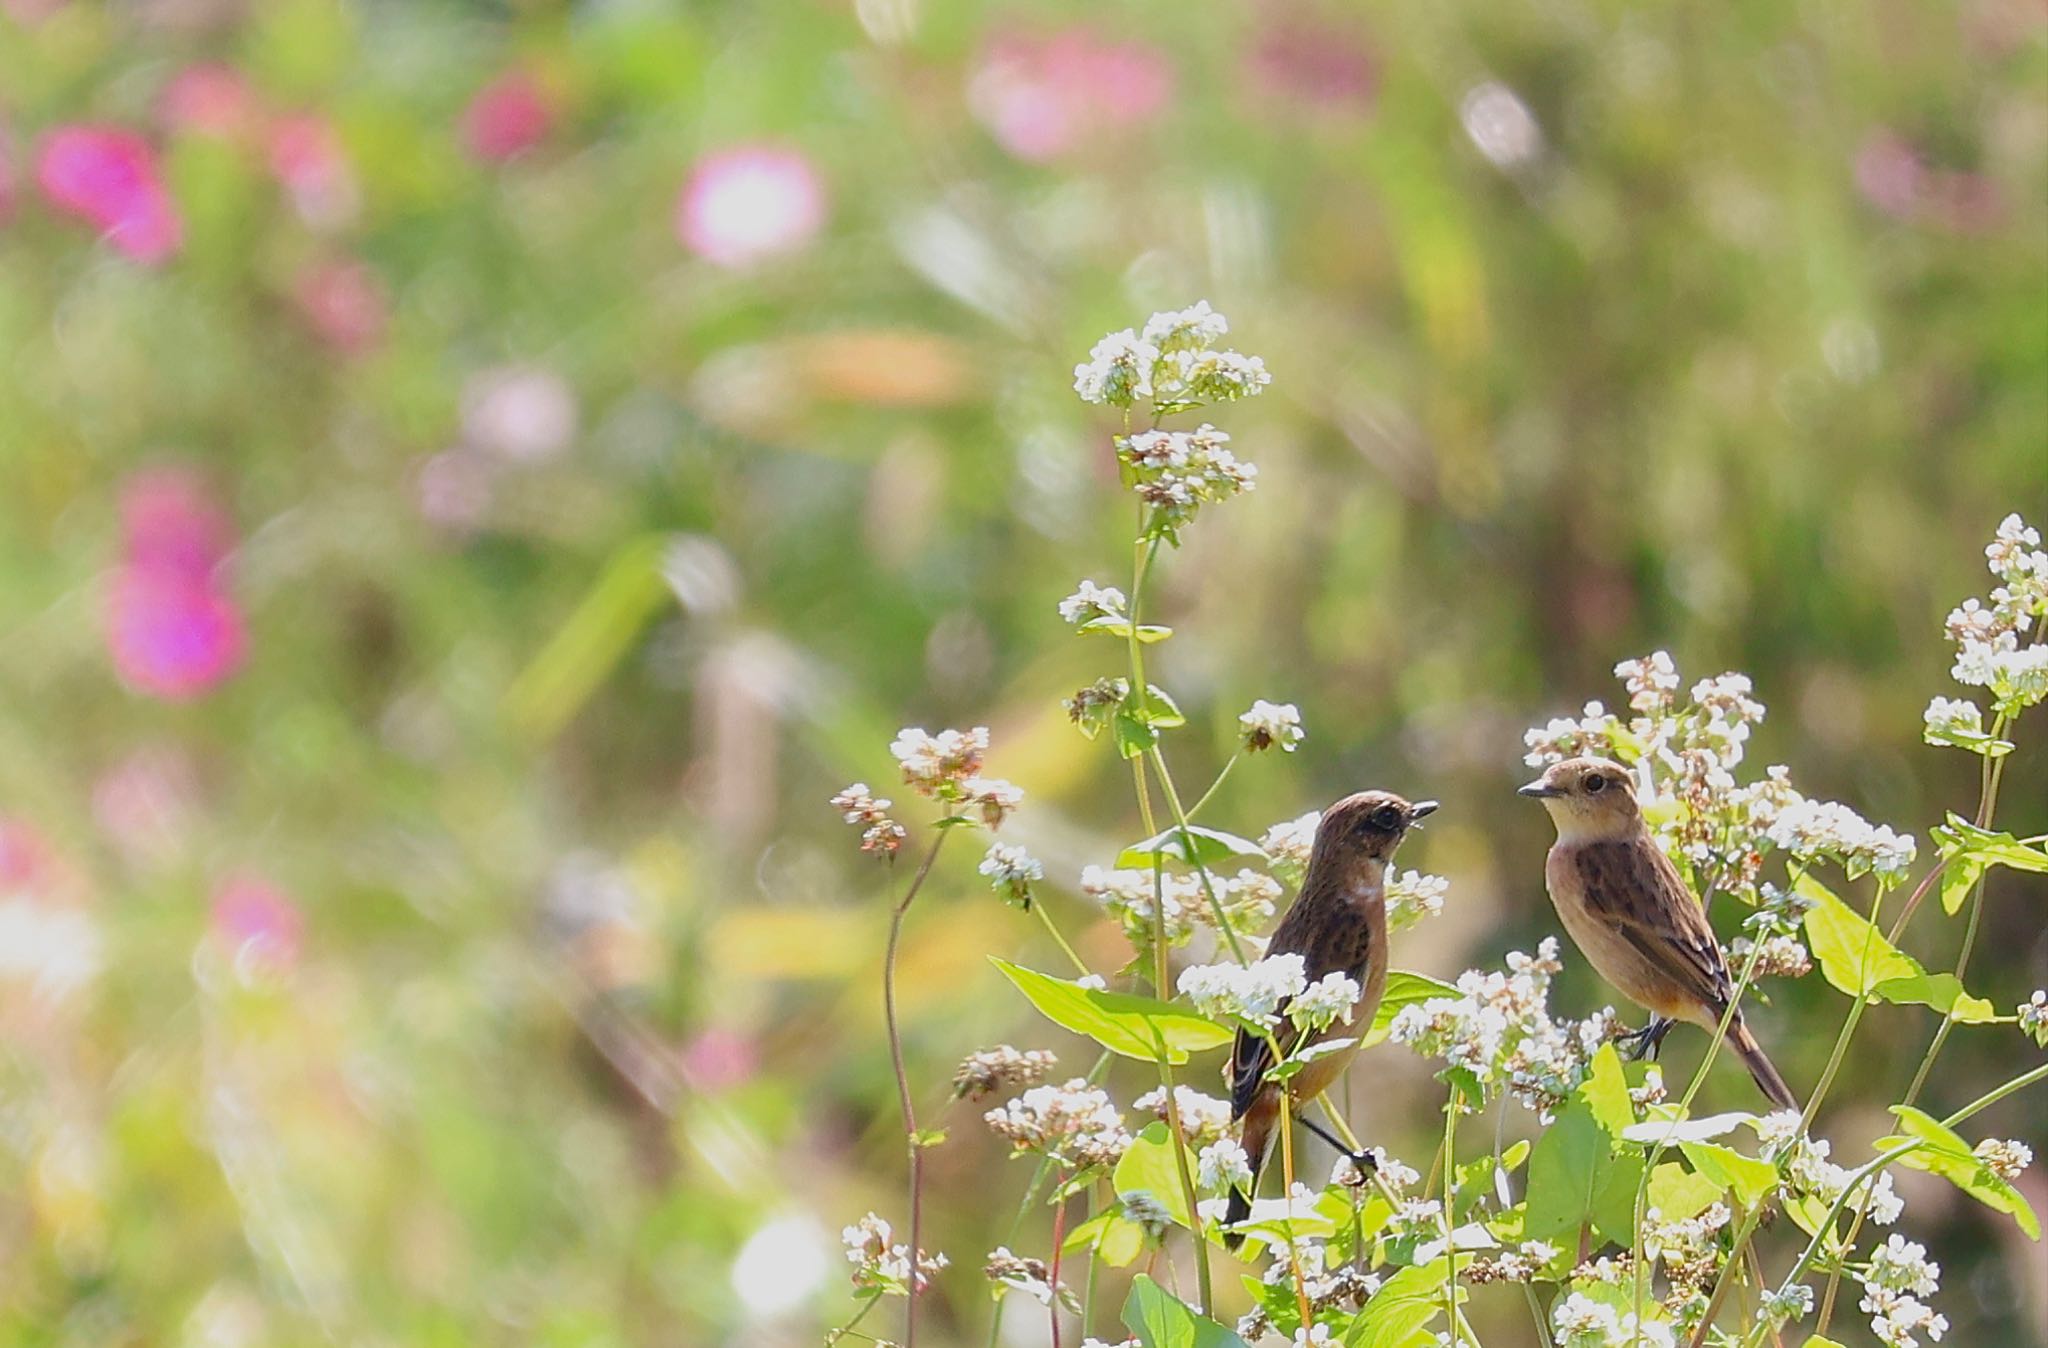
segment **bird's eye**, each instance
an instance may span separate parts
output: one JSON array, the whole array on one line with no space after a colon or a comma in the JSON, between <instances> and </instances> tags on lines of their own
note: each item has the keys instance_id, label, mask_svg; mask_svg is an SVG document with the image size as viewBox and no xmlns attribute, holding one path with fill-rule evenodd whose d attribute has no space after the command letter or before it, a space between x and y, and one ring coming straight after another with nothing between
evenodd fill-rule
<instances>
[{"instance_id":1,"label":"bird's eye","mask_svg":"<svg viewBox=\"0 0 2048 1348\"><path fill-rule=\"evenodd\" d=\"M1588 777L1586 781L1586 789L1588 793L1597 793L1603 791L1608 785L1608 779L1603 775L1595 774Z\"/></svg>"},{"instance_id":2,"label":"bird's eye","mask_svg":"<svg viewBox=\"0 0 2048 1348\"><path fill-rule=\"evenodd\" d=\"M1375 828L1385 831L1390 831L1399 827L1401 823L1400 811L1394 805L1383 805L1372 813L1371 822Z\"/></svg>"}]
</instances>

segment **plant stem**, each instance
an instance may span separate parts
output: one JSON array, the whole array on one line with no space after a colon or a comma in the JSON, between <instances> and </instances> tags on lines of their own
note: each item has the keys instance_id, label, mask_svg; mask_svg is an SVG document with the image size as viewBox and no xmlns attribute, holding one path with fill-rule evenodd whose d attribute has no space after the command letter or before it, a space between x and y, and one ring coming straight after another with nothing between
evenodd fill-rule
<instances>
[{"instance_id":1,"label":"plant stem","mask_svg":"<svg viewBox=\"0 0 2048 1348\"><path fill-rule=\"evenodd\" d=\"M1242 756L1242 752L1234 752L1231 758L1227 760L1216 777L1195 804L1187 809L1182 823L1192 820L1202 812L1228 777Z\"/></svg>"},{"instance_id":2,"label":"plant stem","mask_svg":"<svg viewBox=\"0 0 2048 1348\"><path fill-rule=\"evenodd\" d=\"M1038 915L1042 923L1054 941L1075 967L1081 977L1087 977L1091 972L1087 965L1075 951L1054 923L1042 900L1034 898L1030 902L1030 906Z\"/></svg>"},{"instance_id":3,"label":"plant stem","mask_svg":"<svg viewBox=\"0 0 2048 1348\"><path fill-rule=\"evenodd\" d=\"M1445 1283L1445 1308L1454 1343L1460 1342L1457 1291L1457 1254L1455 1242L1456 1161L1455 1157L1456 1123L1458 1112L1459 1088L1453 1081L1446 1103L1443 1141L1445 1184L1443 1202L1443 1219L1446 1232L1445 1253L1447 1272Z\"/></svg>"},{"instance_id":4,"label":"plant stem","mask_svg":"<svg viewBox=\"0 0 2048 1348\"><path fill-rule=\"evenodd\" d=\"M1288 1216L1284 1226L1288 1240L1288 1258L1303 1330L1310 1331L1314 1328L1312 1307L1307 1295L1301 1270L1299 1251L1292 1227L1294 1177L1291 1094L1283 1083L1279 1092L1280 1132L1285 1210ZM1273 1049L1278 1062L1278 1051L1276 1043Z\"/></svg>"},{"instance_id":5,"label":"plant stem","mask_svg":"<svg viewBox=\"0 0 2048 1348\"><path fill-rule=\"evenodd\" d=\"M909 1287L906 1302L904 1348L914 1348L920 1272L922 1147L919 1137L912 1095L908 1080L897 1013L895 974L901 934L906 913L925 881L951 830L940 828L900 901L892 912L885 955L884 984L885 1019L893 1067L904 1124L909 1163L910 1249Z\"/></svg>"},{"instance_id":6,"label":"plant stem","mask_svg":"<svg viewBox=\"0 0 2048 1348\"><path fill-rule=\"evenodd\" d=\"M1196 846L1189 828L1189 816L1182 808L1161 750L1155 742L1150 749L1149 755L1171 811L1180 830L1184 850L1196 869L1199 881L1217 923L1235 959L1242 965L1249 962L1232 924L1218 898L1207 866L1198 859Z\"/></svg>"},{"instance_id":7,"label":"plant stem","mask_svg":"<svg viewBox=\"0 0 2048 1348\"><path fill-rule=\"evenodd\" d=\"M1051 1257L1048 1270L1048 1280L1052 1293L1048 1302L1051 1342L1051 1348L1061 1348L1059 1277L1062 1253L1065 1237L1065 1221L1067 1197L1063 1195L1054 1202Z\"/></svg>"}]
</instances>

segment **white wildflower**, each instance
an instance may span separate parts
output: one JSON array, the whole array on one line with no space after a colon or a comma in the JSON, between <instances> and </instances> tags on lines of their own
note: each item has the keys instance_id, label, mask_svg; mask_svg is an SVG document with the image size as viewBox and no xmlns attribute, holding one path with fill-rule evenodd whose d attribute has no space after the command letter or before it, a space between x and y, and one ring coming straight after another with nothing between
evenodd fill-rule
<instances>
[{"instance_id":1,"label":"white wildflower","mask_svg":"<svg viewBox=\"0 0 2048 1348\"><path fill-rule=\"evenodd\" d=\"M2048 1047L2048 990L2036 989L2029 1000L2018 1005L2016 1011L2020 1029L2042 1047Z\"/></svg>"},{"instance_id":2,"label":"white wildflower","mask_svg":"<svg viewBox=\"0 0 2048 1348\"><path fill-rule=\"evenodd\" d=\"M1105 1092L1078 1078L1059 1086L1039 1085L983 1116L992 1131L1007 1139L1016 1153L1039 1152L1078 1170L1112 1166L1124 1154L1132 1140L1113 1101Z\"/></svg>"},{"instance_id":3,"label":"white wildflower","mask_svg":"<svg viewBox=\"0 0 2048 1348\"><path fill-rule=\"evenodd\" d=\"M1299 954L1285 954L1263 958L1246 967L1233 963L1192 966L1182 971L1176 987L1205 1014L1216 1017L1234 1017L1267 1027L1276 1023L1279 1006L1306 988L1305 961Z\"/></svg>"},{"instance_id":4,"label":"white wildflower","mask_svg":"<svg viewBox=\"0 0 2048 1348\"><path fill-rule=\"evenodd\" d=\"M871 1211L856 1224L843 1228L842 1235L848 1261L855 1266L851 1275L854 1287L864 1290L877 1290L896 1295L909 1295L911 1279L911 1255L907 1245L891 1244L892 1230L888 1222ZM944 1254L929 1255L920 1250L917 1255L917 1290L922 1291L933 1277L950 1263Z\"/></svg>"},{"instance_id":5,"label":"white wildflower","mask_svg":"<svg viewBox=\"0 0 2048 1348\"><path fill-rule=\"evenodd\" d=\"M1411 870L1396 873L1390 870L1385 878L1384 889L1389 931L1401 931L1424 919L1441 915L1449 885L1447 878Z\"/></svg>"},{"instance_id":6,"label":"white wildflower","mask_svg":"<svg viewBox=\"0 0 2048 1348\"><path fill-rule=\"evenodd\" d=\"M1043 865L1021 847L1012 844L996 843L989 848L978 868L980 874L988 878L994 891L1008 902L1028 909L1032 900L1031 885L1044 878Z\"/></svg>"},{"instance_id":7,"label":"white wildflower","mask_svg":"<svg viewBox=\"0 0 2048 1348\"><path fill-rule=\"evenodd\" d=\"M1229 332L1227 317L1214 311L1205 299L1183 310L1156 312L1148 319L1143 329L1143 340L1163 352L1191 349L1206 349Z\"/></svg>"},{"instance_id":8,"label":"white wildflower","mask_svg":"<svg viewBox=\"0 0 2048 1348\"><path fill-rule=\"evenodd\" d=\"M1184 1085L1175 1084L1174 1099L1183 1135L1194 1145L1222 1136L1231 1123L1231 1108L1228 1102L1207 1095ZM1141 1114L1149 1113L1164 1122L1168 1117L1164 1088L1156 1087L1132 1101L1132 1110Z\"/></svg>"},{"instance_id":9,"label":"white wildflower","mask_svg":"<svg viewBox=\"0 0 2048 1348\"><path fill-rule=\"evenodd\" d=\"M1354 1007L1361 993L1360 985L1344 973L1333 971L1310 985L1288 1004L1288 1016L1304 1029L1322 1029L1340 1019L1348 1025L1352 1020Z\"/></svg>"},{"instance_id":10,"label":"white wildflower","mask_svg":"<svg viewBox=\"0 0 2048 1348\"><path fill-rule=\"evenodd\" d=\"M1312 811L1271 826L1258 840L1260 846L1268 855L1269 865L1291 883L1299 883L1309 862L1316 833L1320 823L1320 813Z\"/></svg>"},{"instance_id":11,"label":"white wildflower","mask_svg":"<svg viewBox=\"0 0 2048 1348\"><path fill-rule=\"evenodd\" d=\"M1847 806L1833 801L1799 800L1782 811L1766 833L1772 843L1804 861L1827 855L1840 861L1852 878L1868 872L1896 881L1911 867L1917 849L1911 834L1901 835L1884 826L1871 824Z\"/></svg>"},{"instance_id":12,"label":"white wildflower","mask_svg":"<svg viewBox=\"0 0 2048 1348\"><path fill-rule=\"evenodd\" d=\"M1120 618L1125 615L1127 602L1124 594L1117 587L1098 586L1091 580L1084 579L1077 590L1058 604L1059 616L1068 624L1078 624L1105 617Z\"/></svg>"},{"instance_id":13,"label":"white wildflower","mask_svg":"<svg viewBox=\"0 0 2048 1348\"><path fill-rule=\"evenodd\" d=\"M995 1048L976 1052L967 1056L956 1069L953 1080L955 1098L980 1099L1003 1087L1033 1085L1042 1080L1057 1062L1055 1055L1047 1050L1021 1051L1010 1045L1000 1045Z\"/></svg>"},{"instance_id":14,"label":"white wildflower","mask_svg":"<svg viewBox=\"0 0 2048 1348\"><path fill-rule=\"evenodd\" d=\"M1075 367L1073 388L1084 402L1129 408L1136 401L1151 398L1153 371L1161 356L1158 347L1141 339L1129 328L1103 337L1091 350L1089 360Z\"/></svg>"},{"instance_id":15,"label":"white wildflower","mask_svg":"<svg viewBox=\"0 0 2048 1348\"><path fill-rule=\"evenodd\" d=\"M1247 1153L1237 1140L1225 1137L1201 1147L1198 1158L1198 1186L1205 1193L1214 1195L1233 1189L1248 1189L1254 1177Z\"/></svg>"},{"instance_id":16,"label":"white wildflower","mask_svg":"<svg viewBox=\"0 0 2048 1348\"><path fill-rule=\"evenodd\" d=\"M1285 752L1292 752L1305 737L1298 708L1292 704L1275 704L1262 700L1255 700L1251 708L1238 717L1243 743L1248 750L1259 751L1278 745Z\"/></svg>"},{"instance_id":17,"label":"white wildflower","mask_svg":"<svg viewBox=\"0 0 2048 1348\"><path fill-rule=\"evenodd\" d=\"M1994 1175L2008 1182L2014 1181L2033 1161L2033 1151L2028 1145L2017 1140L2003 1139L1985 1139L1975 1147L1974 1153Z\"/></svg>"}]
</instances>

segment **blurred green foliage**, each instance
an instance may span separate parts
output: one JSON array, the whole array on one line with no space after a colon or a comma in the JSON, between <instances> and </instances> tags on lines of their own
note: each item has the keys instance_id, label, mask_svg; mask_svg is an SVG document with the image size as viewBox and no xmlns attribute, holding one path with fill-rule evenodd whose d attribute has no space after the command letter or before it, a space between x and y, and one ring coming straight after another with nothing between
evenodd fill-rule
<instances>
[{"instance_id":1,"label":"blurred green foliage","mask_svg":"<svg viewBox=\"0 0 2048 1348\"><path fill-rule=\"evenodd\" d=\"M1941 615L1984 584L1978 549L2008 510L2048 523L2048 32L2029 3L1410 5L1370 15L1312 3L995 9L885 0L826 6L12 0L0 22L0 616L0 814L47 855L8 882L86 919L97 972L61 997L2 960L0 1343L799 1344L846 1311L836 1227L903 1200L877 979L885 887L822 802L851 778L885 784L897 725L991 724L995 770L1031 792L1018 828L1061 885L1140 835L1116 761L1065 728L1056 699L1104 672L1052 613L1078 577L1125 583L1131 520L1100 419L1072 399L1068 371L1100 333L1206 295L1275 378L1228 426L1261 482L1165 560L1153 612L1180 632L1152 659L1192 722L1168 746L1189 781L1214 771L1253 696L1299 703L1310 741L1234 773L1211 821L1248 834L1367 784L1445 800L1413 862L1453 877L1449 915L1405 937L1396 964L1444 977L1550 930L1538 876L1547 825L1513 800L1523 726L1617 694L1614 661L1664 646L1689 678L1741 668L1771 708L1752 755L1916 834L1974 798L1973 762L1919 743L1919 708L1947 685ZM162 464L196 474L234 523L226 583L249 626L247 661L203 697L167 702L123 686L104 629L125 483ZM987 895L962 848L916 913L903 968L913 1070L935 1115L953 1060L1032 1024L986 954L1052 967L1042 934ZM143 266L52 207L35 186L38 146L65 123L128 126L153 143L185 234L175 258ZM740 268L694 256L674 229L678 192L706 154L763 142L809 157L827 204L817 237ZM931 1303L934 1343L979 1341L981 1253L1002 1241L1025 1174L959 1109L932 1159L931 1239L957 1262ZM1961 1343L2019 1342L2044 1322L2038 1251L2002 1248L1987 1216L1930 1188L1917 1232L1949 1262L1947 1311ZM997 67L1072 24L1168 85L1152 106L1079 99L1081 126L1049 153L1019 151ZM2004 1010L2048 979L2038 878L1997 875L1972 986ZM208 932L213 896L238 873L264 875L305 917L292 968L248 978ZM1824 1128L1874 1138L1931 1018L1883 1006ZM1424 1066L1380 1050L1352 1074L1359 1129L1400 1151L1431 1128ZM465 146L465 109L506 70L527 72L549 113L537 144L502 160ZM165 91L197 63L225 64L255 109L224 131L169 116ZM2013 1038L1967 1029L1949 1052L1954 1105L1997 1078ZM1051 900L1099 967L1121 963L1121 937L1067 890ZM291 117L327 128L334 152L296 179L275 138ZM2048 790L2034 726L2022 725L2006 799L2036 808ZM354 271L357 327L309 295L337 267ZM1944 968L1960 932L1930 910L1909 946ZM1825 1038L1801 1033L1774 1048L1789 1078L1813 1078ZM1827 1003L1803 984L1760 1015L1764 1035ZM1987 1127L2041 1141L2038 1103L2013 1102ZM1611 997L1575 964L1564 985L1577 1011ZM487 410L507 377L535 403Z\"/></svg>"}]
</instances>

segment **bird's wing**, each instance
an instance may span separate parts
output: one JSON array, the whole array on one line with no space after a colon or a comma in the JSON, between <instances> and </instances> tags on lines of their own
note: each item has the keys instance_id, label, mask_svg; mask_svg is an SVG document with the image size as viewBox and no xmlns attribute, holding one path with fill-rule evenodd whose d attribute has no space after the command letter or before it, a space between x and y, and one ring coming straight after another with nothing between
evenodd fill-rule
<instances>
[{"instance_id":1,"label":"bird's wing","mask_svg":"<svg viewBox=\"0 0 2048 1348\"><path fill-rule=\"evenodd\" d=\"M1371 930L1344 902L1311 882L1283 919L1268 947L1268 955L1291 953L1303 955L1307 980L1313 982L1332 972L1344 972L1363 984L1371 951ZM1229 1071L1233 1118L1241 1117L1250 1109L1267 1072L1274 1063L1268 1040L1241 1030L1236 1035ZM1274 1033L1284 1052L1294 1051L1300 1032L1284 1018L1287 1004L1284 1000L1278 1008L1283 1020Z\"/></svg>"},{"instance_id":2,"label":"bird's wing","mask_svg":"<svg viewBox=\"0 0 2048 1348\"><path fill-rule=\"evenodd\" d=\"M1674 865L1653 840L1646 836L1625 841L1590 844L1578 850L1577 861L1587 906L1655 967L1702 1003L1717 1010L1726 1006L1732 986L1721 950L1700 904L1690 893Z\"/></svg>"}]
</instances>

